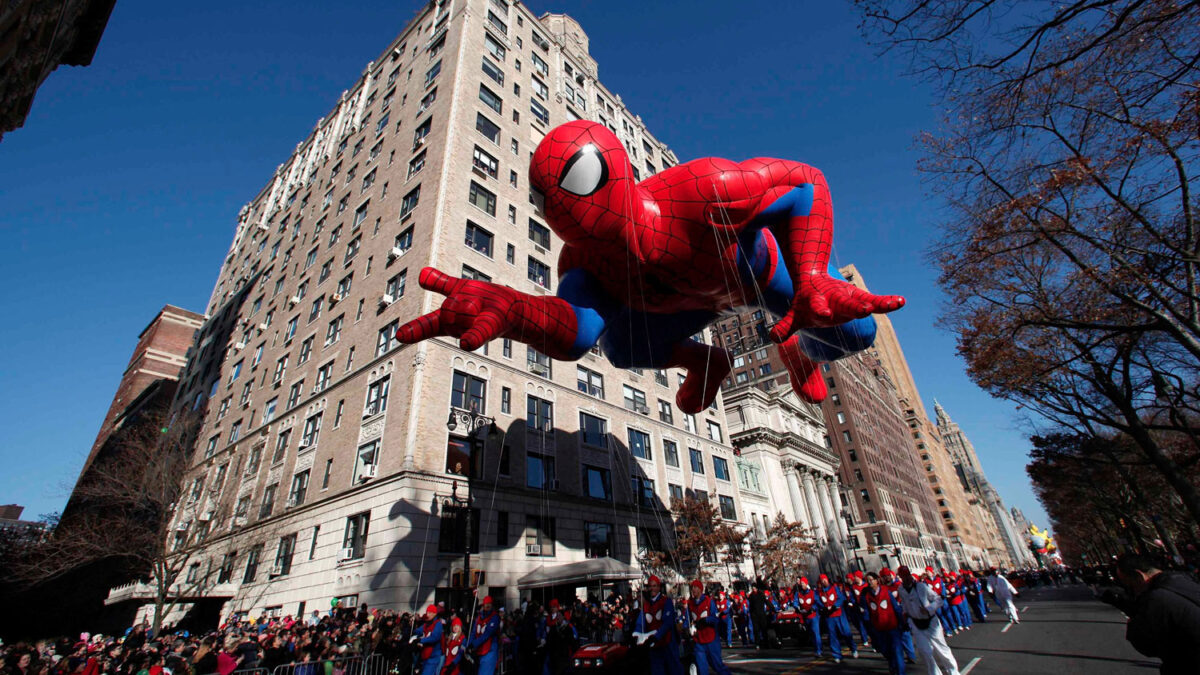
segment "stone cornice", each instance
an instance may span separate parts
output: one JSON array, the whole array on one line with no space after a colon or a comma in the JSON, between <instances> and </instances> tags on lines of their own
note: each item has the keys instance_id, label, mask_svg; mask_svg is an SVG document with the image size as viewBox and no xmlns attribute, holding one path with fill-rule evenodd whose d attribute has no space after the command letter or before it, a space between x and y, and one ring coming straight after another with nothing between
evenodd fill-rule
<instances>
[{"instance_id":1,"label":"stone cornice","mask_svg":"<svg viewBox=\"0 0 1200 675\"><path fill-rule=\"evenodd\" d=\"M730 434L730 442L733 446L744 449L761 442L780 449L785 448L797 450L805 454L812 455L821 460L830 463L836 467L840 465L840 459L830 450L817 445L798 434L787 431L781 431L764 427L759 427Z\"/></svg>"}]
</instances>

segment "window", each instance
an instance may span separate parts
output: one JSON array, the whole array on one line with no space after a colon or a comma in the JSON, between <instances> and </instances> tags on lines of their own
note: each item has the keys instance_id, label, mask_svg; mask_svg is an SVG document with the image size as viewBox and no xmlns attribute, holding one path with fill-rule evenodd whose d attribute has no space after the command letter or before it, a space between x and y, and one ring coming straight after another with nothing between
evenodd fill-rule
<instances>
[{"instance_id":1,"label":"window","mask_svg":"<svg viewBox=\"0 0 1200 675\"><path fill-rule=\"evenodd\" d=\"M325 346L329 346L337 342L340 337L340 335L344 319L344 315L340 315L331 321L328 326L325 342Z\"/></svg>"},{"instance_id":2,"label":"window","mask_svg":"<svg viewBox=\"0 0 1200 675\"><path fill-rule=\"evenodd\" d=\"M865 488L860 490L860 496L863 502L867 503L871 502L870 492Z\"/></svg>"},{"instance_id":3,"label":"window","mask_svg":"<svg viewBox=\"0 0 1200 675\"><path fill-rule=\"evenodd\" d=\"M320 316L324 302L324 294L314 299L307 321L311 323Z\"/></svg>"},{"instance_id":4,"label":"window","mask_svg":"<svg viewBox=\"0 0 1200 675\"><path fill-rule=\"evenodd\" d=\"M288 362L288 355L285 355L277 360L277 364L273 376L273 382L278 383L284 378Z\"/></svg>"},{"instance_id":5,"label":"window","mask_svg":"<svg viewBox=\"0 0 1200 675\"><path fill-rule=\"evenodd\" d=\"M296 533L281 538L278 547L274 566L272 573L278 576L285 576L290 574L297 537Z\"/></svg>"},{"instance_id":6,"label":"window","mask_svg":"<svg viewBox=\"0 0 1200 675\"><path fill-rule=\"evenodd\" d=\"M461 277L465 279L484 281L489 282L491 281L491 277L467 265L463 265Z\"/></svg>"},{"instance_id":7,"label":"window","mask_svg":"<svg viewBox=\"0 0 1200 675\"><path fill-rule=\"evenodd\" d=\"M498 160L483 150L479 146L475 146L473 152L473 166L477 169L493 179L497 177L498 167Z\"/></svg>"},{"instance_id":8,"label":"window","mask_svg":"<svg viewBox=\"0 0 1200 675\"><path fill-rule=\"evenodd\" d=\"M321 424L322 413L317 413L306 419L303 429L300 444L300 449L309 449L316 445L319 435Z\"/></svg>"},{"instance_id":9,"label":"window","mask_svg":"<svg viewBox=\"0 0 1200 675\"><path fill-rule=\"evenodd\" d=\"M608 448L608 442L607 421L603 419L585 412L580 412L580 429L582 436L582 442L587 445L602 448Z\"/></svg>"},{"instance_id":10,"label":"window","mask_svg":"<svg viewBox=\"0 0 1200 675\"><path fill-rule=\"evenodd\" d=\"M529 255L528 260L527 278L540 286L550 289L550 271L548 265Z\"/></svg>"},{"instance_id":11,"label":"window","mask_svg":"<svg viewBox=\"0 0 1200 675\"><path fill-rule=\"evenodd\" d=\"M648 460L652 460L652 449L650 445L650 438L648 434L642 431L634 429L628 429L629 444L631 452L635 457Z\"/></svg>"},{"instance_id":12,"label":"window","mask_svg":"<svg viewBox=\"0 0 1200 675\"><path fill-rule=\"evenodd\" d=\"M233 423L230 434L229 443L232 444L236 442L239 438L242 425L242 420L237 420L239 421Z\"/></svg>"},{"instance_id":13,"label":"window","mask_svg":"<svg viewBox=\"0 0 1200 675\"><path fill-rule=\"evenodd\" d=\"M612 497L611 482L611 471L606 468L583 465L582 480L585 495L591 498L611 501Z\"/></svg>"},{"instance_id":14,"label":"window","mask_svg":"<svg viewBox=\"0 0 1200 675\"><path fill-rule=\"evenodd\" d=\"M379 445L379 441L374 441L358 448L353 476L353 482L357 484L370 477L370 474L377 466L379 459L378 453Z\"/></svg>"},{"instance_id":15,"label":"window","mask_svg":"<svg viewBox=\"0 0 1200 675\"><path fill-rule=\"evenodd\" d=\"M837 422L843 424L846 422L846 416L844 412L838 411L836 415Z\"/></svg>"},{"instance_id":16,"label":"window","mask_svg":"<svg viewBox=\"0 0 1200 675\"><path fill-rule=\"evenodd\" d=\"M381 379L369 385L368 389L364 416L368 416L380 413L386 411L390 382L390 376Z\"/></svg>"},{"instance_id":17,"label":"window","mask_svg":"<svg viewBox=\"0 0 1200 675\"><path fill-rule=\"evenodd\" d=\"M655 508L656 495L653 480L634 475L631 479L631 493L635 504L640 506Z\"/></svg>"},{"instance_id":18,"label":"window","mask_svg":"<svg viewBox=\"0 0 1200 675\"><path fill-rule=\"evenodd\" d=\"M465 242L467 246L484 255L491 257L494 236L491 233L471 221L467 221L465 232Z\"/></svg>"},{"instance_id":19,"label":"window","mask_svg":"<svg viewBox=\"0 0 1200 675\"><path fill-rule=\"evenodd\" d=\"M359 206L355 211L353 223L353 228L356 229L363 223L366 218L369 207L369 200ZM360 241L360 238L356 237L356 241ZM371 173L372 181L374 172ZM364 185L364 189L369 186Z\"/></svg>"},{"instance_id":20,"label":"window","mask_svg":"<svg viewBox=\"0 0 1200 675\"><path fill-rule=\"evenodd\" d=\"M217 583L226 583L231 580L236 557L236 551L224 554L218 572L217 579Z\"/></svg>"},{"instance_id":21,"label":"window","mask_svg":"<svg viewBox=\"0 0 1200 675\"><path fill-rule=\"evenodd\" d=\"M512 244L506 244L506 262L512 265L515 265L515 246Z\"/></svg>"},{"instance_id":22,"label":"window","mask_svg":"<svg viewBox=\"0 0 1200 675\"><path fill-rule=\"evenodd\" d=\"M391 113L385 112L379 120L378 120L375 131L375 136L377 137L381 135L387 128L390 116Z\"/></svg>"},{"instance_id":23,"label":"window","mask_svg":"<svg viewBox=\"0 0 1200 675\"><path fill-rule=\"evenodd\" d=\"M496 207L496 198L495 194L484 188L474 181L471 181L469 191L469 202L490 215L495 217Z\"/></svg>"},{"instance_id":24,"label":"window","mask_svg":"<svg viewBox=\"0 0 1200 675\"><path fill-rule=\"evenodd\" d=\"M262 553L263 548L263 544L258 544L248 552L247 562L243 578L243 583L250 583L254 581L256 576Z\"/></svg>"},{"instance_id":25,"label":"window","mask_svg":"<svg viewBox=\"0 0 1200 675\"><path fill-rule=\"evenodd\" d=\"M548 75L548 64L536 54L531 54L532 59L535 69L544 76Z\"/></svg>"},{"instance_id":26,"label":"window","mask_svg":"<svg viewBox=\"0 0 1200 675\"><path fill-rule=\"evenodd\" d=\"M637 545L639 553L644 553L647 551L662 551L661 531L657 528L638 527L636 531L637 535ZM680 486L671 486L675 488ZM683 488L680 488L681 493Z\"/></svg>"},{"instance_id":27,"label":"window","mask_svg":"<svg viewBox=\"0 0 1200 675\"><path fill-rule=\"evenodd\" d=\"M205 459L211 458L215 454L219 438L219 435L213 435L208 441L205 452Z\"/></svg>"},{"instance_id":28,"label":"window","mask_svg":"<svg viewBox=\"0 0 1200 675\"><path fill-rule=\"evenodd\" d=\"M728 520L736 520L737 518L734 500L731 496L718 495L719 506L721 515L722 518Z\"/></svg>"},{"instance_id":29,"label":"window","mask_svg":"<svg viewBox=\"0 0 1200 675\"><path fill-rule=\"evenodd\" d=\"M498 41L490 35L485 33L485 47L489 53L499 61L504 61L506 53L506 48Z\"/></svg>"},{"instance_id":30,"label":"window","mask_svg":"<svg viewBox=\"0 0 1200 675\"><path fill-rule=\"evenodd\" d=\"M430 67L425 74L424 85L427 87L434 82L440 73L442 65L442 61L440 59Z\"/></svg>"},{"instance_id":31,"label":"window","mask_svg":"<svg viewBox=\"0 0 1200 675\"><path fill-rule=\"evenodd\" d=\"M527 515L525 540L527 556L555 557L555 519L551 517L546 517L534 515Z\"/></svg>"},{"instance_id":32,"label":"window","mask_svg":"<svg viewBox=\"0 0 1200 675\"><path fill-rule=\"evenodd\" d=\"M419 115L427 111L436 100L437 98L438 91L437 87L434 87L423 96L419 102L417 114Z\"/></svg>"},{"instance_id":33,"label":"window","mask_svg":"<svg viewBox=\"0 0 1200 675\"><path fill-rule=\"evenodd\" d=\"M302 391L304 381L301 379L293 384L290 388L287 403L287 408L292 408L296 406L299 401Z\"/></svg>"},{"instance_id":34,"label":"window","mask_svg":"<svg viewBox=\"0 0 1200 675\"><path fill-rule=\"evenodd\" d=\"M504 84L504 72L489 60L483 57L482 62L482 69L485 74L502 87Z\"/></svg>"},{"instance_id":35,"label":"window","mask_svg":"<svg viewBox=\"0 0 1200 675\"><path fill-rule=\"evenodd\" d=\"M550 249L550 232L549 228L530 218L528 222L528 237L535 244L546 249Z\"/></svg>"},{"instance_id":36,"label":"window","mask_svg":"<svg viewBox=\"0 0 1200 675\"><path fill-rule=\"evenodd\" d=\"M718 442L722 442L723 438L720 424L712 420L706 420L709 439Z\"/></svg>"},{"instance_id":37,"label":"window","mask_svg":"<svg viewBox=\"0 0 1200 675\"><path fill-rule=\"evenodd\" d=\"M682 485L670 484L668 485L669 491L669 496L672 502L684 499L684 493Z\"/></svg>"},{"instance_id":38,"label":"window","mask_svg":"<svg viewBox=\"0 0 1200 675\"><path fill-rule=\"evenodd\" d=\"M489 9L488 14L488 21L490 25L504 34L507 35L507 26L502 19Z\"/></svg>"},{"instance_id":39,"label":"window","mask_svg":"<svg viewBox=\"0 0 1200 675\"><path fill-rule=\"evenodd\" d=\"M361 244L361 235L355 237L348 243L344 257L344 264L349 263L358 252ZM349 289L347 286L347 292Z\"/></svg>"},{"instance_id":40,"label":"window","mask_svg":"<svg viewBox=\"0 0 1200 675\"><path fill-rule=\"evenodd\" d=\"M370 515L369 511L347 517L342 547L350 551L350 559L360 559L364 557L366 541L369 527Z\"/></svg>"},{"instance_id":41,"label":"window","mask_svg":"<svg viewBox=\"0 0 1200 675\"><path fill-rule=\"evenodd\" d=\"M267 402L264 407L262 422L264 424L270 423L275 417L278 400L276 396Z\"/></svg>"},{"instance_id":42,"label":"window","mask_svg":"<svg viewBox=\"0 0 1200 675\"><path fill-rule=\"evenodd\" d=\"M332 471L333 459L329 457L326 461L325 467L323 475L321 489L323 490L329 487L330 480Z\"/></svg>"},{"instance_id":43,"label":"window","mask_svg":"<svg viewBox=\"0 0 1200 675\"><path fill-rule=\"evenodd\" d=\"M623 400L625 409L630 410L644 414L649 414L649 409L644 392L627 385L622 385L623 395Z\"/></svg>"},{"instance_id":44,"label":"window","mask_svg":"<svg viewBox=\"0 0 1200 675\"><path fill-rule=\"evenodd\" d=\"M430 118L425 120L422 124L418 125L414 131L413 150L425 143L425 139L431 131L432 118Z\"/></svg>"},{"instance_id":45,"label":"window","mask_svg":"<svg viewBox=\"0 0 1200 675\"><path fill-rule=\"evenodd\" d=\"M611 556L614 552L614 530L612 524L584 522L585 536L585 558L597 558Z\"/></svg>"},{"instance_id":46,"label":"window","mask_svg":"<svg viewBox=\"0 0 1200 675\"><path fill-rule=\"evenodd\" d=\"M528 429L547 433L553 431L553 403L531 395L527 397L527 427Z\"/></svg>"},{"instance_id":47,"label":"window","mask_svg":"<svg viewBox=\"0 0 1200 675\"><path fill-rule=\"evenodd\" d=\"M400 233L396 238L394 244L395 248L399 249L401 253L406 252L412 247L413 235L413 227L410 226Z\"/></svg>"},{"instance_id":48,"label":"window","mask_svg":"<svg viewBox=\"0 0 1200 675\"><path fill-rule=\"evenodd\" d=\"M552 377L552 362L549 356L537 350L531 346L527 346L527 370L532 373L541 377L548 378Z\"/></svg>"},{"instance_id":49,"label":"window","mask_svg":"<svg viewBox=\"0 0 1200 675\"><path fill-rule=\"evenodd\" d=\"M426 156L426 151L422 151L414 157L409 163L408 168L407 178L411 178L422 170L425 164Z\"/></svg>"},{"instance_id":50,"label":"window","mask_svg":"<svg viewBox=\"0 0 1200 675\"><path fill-rule=\"evenodd\" d=\"M480 378L457 371L454 371L452 382L452 392L451 405L459 409L472 410L481 414L486 414L486 381Z\"/></svg>"},{"instance_id":51,"label":"window","mask_svg":"<svg viewBox=\"0 0 1200 675\"><path fill-rule=\"evenodd\" d=\"M500 127L492 122L481 113L477 113L476 128L482 135L490 140L494 143L499 144L500 140Z\"/></svg>"},{"instance_id":52,"label":"window","mask_svg":"<svg viewBox=\"0 0 1200 675\"><path fill-rule=\"evenodd\" d=\"M289 428L280 432L273 454L272 460L272 464L276 464L282 462L286 455L290 438L291 429Z\"/></svg>"},{"instance_id":53,"label":"window","mask_svg":"<svg viewBox=\"0 0 1200 675\"><path fill-rule=\"evenodd\" d=\"M380 356L392 349L396 348L399 344L395 337L396 331L399 325L399 320L394 320L386 325L379 331L375 356Z\"/></svg>"},{"instance_id":54,"label":"window","mask_svg":"<svg viewBox=\"0 0 1200 675\"><path fill-rule=\"evenodd\" d=\"M668 466L678 467L680 466L679 462L678 445L673 441L664 439L663 444L665 460Z\"/></svg>"},{"instance_id":55,"label":"window","mask_svg":"<svg viewBox=\"0 0 1200 675\"><path fill-rule=\"evenodd\" d=\"M481 83L479 91L479 99L496 112L501 114L502 110L502 99L494 92Z\"/></svg>"},{"instance_id":56,"label":"window","mask_svg":"<svg viewBox=\"0 0 1200 675\"><path fill-rule=\"evenodd\" d=\"M695 474L704 474L705 472L702 450L694 448L689 448L691 471Z\"/></svg>"},{"instance_id":57,"label":"window","mask_svg":"<svg viewBox=\"0 0 1200 675\"><path fill-rule=\"evenodd\" d=\"M338 401L334 419L333 428L336 429L340 427L343 415L344 407L344 398Z\"/></svg>"},{"instance_id":58,"label":"window","mask_svg":"<svg viewBox=\"0 0 1200 675\"><path fill-rule=\"evenodd\" d=\"M238 362L234 364L230 371L229 382L231 385L239 377L242 367L243 363L240 359Z\"/></svg>"},{"instance_id":59,"label":"window","mask_svg":"<svg viewBox=\"0 0 1200 675\"><path fill-rule=\"evenodd\" d=\"M587 394L601 398L604 398L604 387L603 376L599 373L581 366L577 366L577 386L578 390Z\"/></svg>"},{"instance_id":60,"label":"window","mask_svg":"<svg viewBox=\"0 0 1200 675\"><path fill-rule=\"evenodd\" d=\"M278 483L273 483L265 487L260 507L259 516L260 519L269 517L272 514L277 491L278 489Z\"/></svg>"},{"instance_id":61,"label":"window","mask_svg":"<svg viewBox=\"0 0 1200 675\"><path fill-rule=\"evenodd\" d=\"M418 204L420 195L420 187L419 185L406 194L402 201L399 218L402 219L409 215Z\"/></svg>"},{"instance_id":62,"label":"window","mask_svg":"<svg viewBox=\"0 0 1200 675\"><path fill-rule=\"evenodd\" d=\"M313 393L318 393L324 390L331 382L332 376L333 363L331 362L320 367L317 372L316 379L314 384Z\"/></svg>"},{"instance_id":63,"label":"window","mask_svg":"<svg viewBox=\"0 0 1200 675\"><path fill-rule=\"evenodd\" d=\"M528 488L543 490L552 490L557 489L556 484L555 457L528 451L526 465L526 484Z\"/></svg>"},{"instance_id":64,"label":"window","mask_svg":"<svg viewBox=\"0 0 1200 675\"><path fill-rule=\"evenodd\" d=\"M548 89L546 85L536 77L531 78L532 86L535 95L544 100L548 98Z\"/></svg>"},{"instance_id":65,"label":"window","mask_svg":"<svg viewBox=\"0 0 1200 675\"><path fill-rule=\"evenodd\" d=\"M549 124L550 119L549 112L544 106L537 101L531 99L530 104L530 109L534 116L544 124Z\"/></svg>"},{"instance_id":66,"label":"window","mask_svg":"<svg viewBox=\"0 0 1200 675\"><path fill-rule=\"evenodd\" d=\"M659 398L658 403L659 417L661 421L667 424L673 424L673 409L670 402Z\"/></svg>"},{"instance_id":67,"label":"window","mask_svg":"<svg viewBox=\"0 0 1200 675\"><path fill-rule=\"evenodd\" d=\"M852 448L848 448L847 453L851 461L858 461L856 451Z\"/></svg>"},{"instance_id":68,"label":"window","mask_svg":"<svg viewBox=\"0 0 1200 675\"><path fill-rule=\"evenodd\" d=\"M289 506L297 506L303 504L305 500L307 492L310 474L310 470L307 469L294 475L288 500Z\"/></svg>"},{"instance_id":69,"label":"window","mask_svg":"<svg viewBox=\"0 0 1200 675\"><path fill-rule=\"evenodd\" d=\"M729 481L730 479L728 464L727 460L721 457L713 456L714 475L717 479Z\"/></svg>"},{"instance_id":70,"label":"window","mask_svg":"<svg viewBox=\"0 0 1200 675\"><path fill-rule=\"evenodd\" d=\"M322 265L318 278L318 283L323 283L330 276L333 262L332 258Z\"/></svg>"}]
</instances>

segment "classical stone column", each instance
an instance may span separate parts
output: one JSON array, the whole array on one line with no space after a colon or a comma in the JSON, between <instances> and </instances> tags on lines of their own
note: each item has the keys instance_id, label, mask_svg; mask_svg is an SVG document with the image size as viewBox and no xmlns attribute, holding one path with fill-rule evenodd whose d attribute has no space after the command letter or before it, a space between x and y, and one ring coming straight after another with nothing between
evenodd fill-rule
<instances>
[{"instance_id":1,"label":"classical stone column","mask_svg":"<svg viewBox=\"0 0 1200 675\"><path fill-rule=\"evenodd\" d=\"M840 531L837 525L838 516L836 511L830 501L830 476L821 475L817 478L818 482L817 487L817 495L821 505L821 512L823 517L823 521L830 540L838 540Z\"/></svg>"},{"instance_id":2,"label":"classical stone column","mask_svg":"<svg viewBox=\"0 0 1200 675\"><path fill-rule=\"evenodd\" d=\"M811 527L811 520L806 511L803 501L799 479L798 472L800 468L794 460L784 460L781 464L783 465L785 480L788 486L789 493L795 516L794 517L795 521L802 523L807 527Z\"/></svg>"},{"instance_id":3,"label":"classical stone column","mask_svg":"<svg viewBox=\"0 0 1200 675\"><path fill-rule=\"evenodd\" d=\"M834 516L837 523L837 528L841 535L842 540L848 539L850 535L849 530L845 519L841 517L840 482L836 475L829 478L829 489L830 497L834 510Z\"/></svg>"},{"instance_id":4,"label":"classical stone column","mask_svg":"<svg viewBox=\"0 0 1200 675\"><path fill-rule=\"evenodd\" d=\"M806 497L809 513L812 517L808 526L815 530L815 535L819 540L823 540L827 538L824 521L821 516L821 509L814 483L815 479L811 471L806 470L803 474L803 490Z\"/></svg>"}]
</instances>

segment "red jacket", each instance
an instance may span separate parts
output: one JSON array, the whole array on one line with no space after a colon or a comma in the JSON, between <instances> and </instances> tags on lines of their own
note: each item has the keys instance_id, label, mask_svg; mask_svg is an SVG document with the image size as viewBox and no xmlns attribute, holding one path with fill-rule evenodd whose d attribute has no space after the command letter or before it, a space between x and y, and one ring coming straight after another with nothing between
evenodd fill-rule
<instances>
[{"instance_id":1,"label":"red jacket","mask_svg":"<svg viewBox=\"0 0 1200 675\"><path fill-rule=\"evenodd\" d=\"M869 588L864 591L864 601L872 628L877 631L889 631L899 628L901 624L901 619L895 598L886 587L881 586L873 592Z\"/></svg>"}]
</instances>

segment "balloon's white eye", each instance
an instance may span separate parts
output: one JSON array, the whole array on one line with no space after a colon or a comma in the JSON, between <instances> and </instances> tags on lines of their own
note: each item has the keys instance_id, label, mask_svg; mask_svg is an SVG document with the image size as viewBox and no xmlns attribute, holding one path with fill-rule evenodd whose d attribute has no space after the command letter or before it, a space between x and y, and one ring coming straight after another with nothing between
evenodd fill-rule
<instances>
[{"instance_id":1,"label":"balloon's white eye","mask_svg":"<svg viewBox=\"0 0 1200 675\"><path fill-rule=\"evenodd\" d=\"M588 196L598 191L608 179L608 169L599 151L594 144L587 144L568 160L563 170L559 185L562 189L579 196Z\"/></svg>"}]
</instances>

